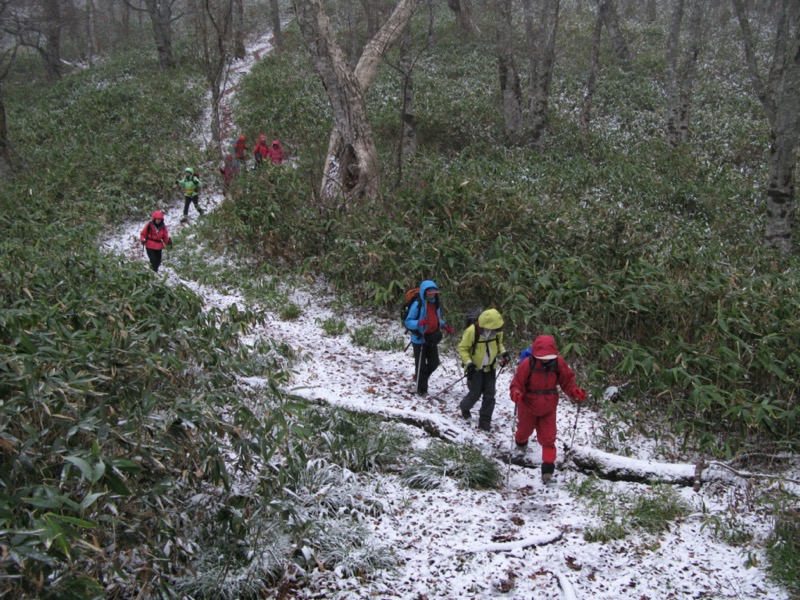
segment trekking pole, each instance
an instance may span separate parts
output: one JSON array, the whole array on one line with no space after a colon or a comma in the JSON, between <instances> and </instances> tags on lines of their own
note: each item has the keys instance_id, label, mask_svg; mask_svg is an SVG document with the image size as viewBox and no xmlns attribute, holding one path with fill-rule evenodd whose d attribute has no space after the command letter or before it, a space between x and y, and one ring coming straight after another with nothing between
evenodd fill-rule
<instances>
[{"instance_id":1,"label":"trekking pole","mask_svg":"<svg viewBox=\"0 0 800 600\"><path fill-rule=\"evenodd\" d=\"M460 363L461 359L460 354L459 356L458 350L455 344L454 336L452 334L450 335L449 335L451 343L451 348L452 348L456 358L456 362L457 366ZM466 384L464 384L465 390L466 388Z\"/></svg>"},{"instance_id":2,"label":"trekking pole","mask_svg":"<svg viewBox=\"0 0 800 600\"><path fill-rule=\"evenodd\" d=\"M512 424L512 431L511 444L509 449L508 458L508 462L506 478L506 489L509 485L511 464L511 460L514 447L515 439L516 426L518 407L517 403L514 403L514 414Z\"/></svg>"},{"instance_id":3,"label":"trekking pole","mask_svg":"<svg viewBox=\"0 0 800 600\"><path fill-rule=\"evenodd\" d=\"M576 433L577 427L578 422L582 406L582 401L578 406L575 419L570 445L568 451L572 451L574 441Z\"/></svg>"},{"instance_id":4,"label":"trekking pole","mask_svg":"<svg viewBox=\"0 0 800 600\"><path fill-rule=\"evenodd\" d=\"M454 381L438 392L434 395L429 397L429 400L434 400L438 399L443 393L449 390L458 383L466 378L468 376L464 373L460 378Z\"/></svg>"}]
</instances>

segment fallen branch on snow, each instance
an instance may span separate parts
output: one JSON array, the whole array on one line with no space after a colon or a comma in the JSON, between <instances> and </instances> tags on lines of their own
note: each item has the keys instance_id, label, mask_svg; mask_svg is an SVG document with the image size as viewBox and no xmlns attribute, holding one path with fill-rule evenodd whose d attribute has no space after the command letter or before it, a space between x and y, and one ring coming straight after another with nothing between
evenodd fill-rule
<instances>
[{"instance_id":1,"label":"fallen branch on snow","mask_svg":"<svg viewBox=\"0 0 800 600\"><path fill-rule=\"evenodd\" d=\"M457 430L449 426L450 420L444 417L440 418L434 415L423 413L413 413L409 411L396 409L360 406L351 406L344 404L338 404L319 397L308 397L295 393L295 395L318 405L337 408L357 413L374 415L388 420L397 421L422 429L432 437L452 442L457 442L460 434Z\"/></svg>"},{"instance_id":2,"label":"fallen branch on snow","mask_svg":"<svg viewBox=\"0 0 800 600\"><path fill-rule=\"evenodd\" d=\"M557 580L559 586L562 592L562 596L563 600L578 600L573 586L566 576L560 573L556 573L555 576Z\"/></svg>"},{"instance_id":3,"label":"fallen branch on snow","mask_svg":"<svg viewBox=\"0 0 800 600\"><path fill-rule=\"evenodd\" d=\"M560 540L563 534L556 530L534 537L525 538L520 540L509 542L489 544L460 549L455 554L475 554L483 552L510 552L536 546L541 546L553 543Z\"/></svg>"}]
</instances>

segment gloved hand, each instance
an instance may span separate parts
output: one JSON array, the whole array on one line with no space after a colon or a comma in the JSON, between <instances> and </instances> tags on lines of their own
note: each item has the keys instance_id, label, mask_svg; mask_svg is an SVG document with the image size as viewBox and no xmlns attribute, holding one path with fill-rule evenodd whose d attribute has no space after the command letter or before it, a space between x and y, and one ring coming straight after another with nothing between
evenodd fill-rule
<instances>
[{"instance_id":1,"label":"gloved hand","mask_svg":"<svg viewBox=\"0 0 800 600\"><path fill-rule=\"evenodd\" d=\"M423 329L427 326L427 320L425 319L421 319L419 320L418 321L418 328Z\"/></svg>"},{"instance_id":2,"label":"gloved hand","mask_svg":"<svg viewBox=\"0 0 800 600\"><path fill-rule=\"evenodd\" d=\"M472 375L477 369L475 365L475 364L470 361L466 364L465 371L467 378L470 378Z\"/></svg>"},{"instance_id":3,"label":"gloved hand","mask_svg":"<svg viewBox=\"0 0 800 600\"><path fill-rule=\"evenodd\" d=\"M516 404L521 403L524 395L522 391L518 388L513 388L510 393L511 400Z\"/></svg>"},{"instance_id":4,"label":"gloved hand","mask_svg":"<svg viewBox=\"0 0 800 600\"><path fill-rule=\"evenodd\" d=\"M580 402L582 402L586 400L587 396L586 392L582 389L581 388L577 388L574 394L575 399Z\"/></svg>"},{"instance_id":5,"label":"gloved hand","mask_svg":"<svg viewBox=\"0 0 800 600\"><path fill-rule=\"evenodd\" d=\"M454 331L452 326L448 324L447 324L443 326L443 329L447 334L452 336Z\"/></svg>"},{"instance_id":6,"label":"gloved hand","mask_svg":"<svg viewBox=\"0 0 800 600\"><path fill-rule=\"evenodd\" d=\"M510 361L510 356L509 352L506 351L501 354L500 359L500 363L502 367L504 367L508 365Z\"/></svg>"},{"instance_id":7,"label":"gloved hand","mask_svg":"<svg viewBox=\"0 0 800 600\"><path fill-rule=\"evenodd\" d=\"M141 245L143 245L143 247L146 243L146 241L144 240L140 240Z\"/></svg>"}]
</instances>

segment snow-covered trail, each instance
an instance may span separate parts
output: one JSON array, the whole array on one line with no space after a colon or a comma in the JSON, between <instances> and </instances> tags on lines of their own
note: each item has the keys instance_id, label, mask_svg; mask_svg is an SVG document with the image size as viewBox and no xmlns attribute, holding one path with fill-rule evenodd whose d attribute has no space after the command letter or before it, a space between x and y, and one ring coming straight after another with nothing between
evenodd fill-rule
<instances>
[{"instance_id":1,"label":"snow-covered trail","mask_svg":"<svg viewBox=\"0 0 800 600\"><path fill-rule=\"evenodd\" d=\"M557 470L558 484L544 487L537 470L511 466L508 486L495 490L463 490L448 482L434 491L411 490L392 475L375 475L387 510L368 523L378 540L390 546L401 562L398 570L382 572L368 581L340 577L334 572L315 573L310 589L301 593L331 598L542 598L644 599L687 598L789 598L786 592L766 579L763 568L747 568L748 559L765 564L762 545L734 548L716 540L698 517L676 522L670 531L649 537L634 532L621 540L601 544L583 541L585 529L602 525L596 514L568 491L568 481L583 482L587 476L566 470ZM429 398L414 395L412 353L372 351L351 343L349 335L326 336L320 324L328 318L344 319L350 332L371 324L382 339L403 335L399 322L382 320L361 309L349 306L342 318L337 300L320 284L284 290L302 310L297 320L284 321L273 312L262 335L285 342L312 359L298 363L291 390L296 395L346 408L394 415L425 416L456 442L474 445L488 453L511 448L514 408L507 395L512 369L500 374L492 433L482 432L460 418L458 404L466 389L460 381L436 398L438 392L461 377L462 371L448 338L440 344L442 367L431 377ZM683 487L676 491L700 511L723 514L729 503L744 502L745 489L707 486L698 493ZM171 285L185 284L202 298L207 308L247 304L235 290L223 292L178 276L171 267L167 250L159 275ZM148 219L145 214L140 221L122 224L102 243L109 251L149 266L135 240ZM269 35L254 42L245 60L236 63L223 112L229 116L237 82L270 47ZM577 412L568 401L559 406L559 451L571 438ZM598 424L590 410L584 410L579 418L574 443L592 445ZM164 206L168 228L192 237L193 223L177 225L184 201L176 197ZM768 533L769 519L755 512L740 515L759 542ZM223 198L213 187L201 195L201 206L213 211ZM615 493L641 495L647 486L617 482ZM430 441L424 432L411 428L419 446ZM541 453L534 442L529 454L538 462ZM216 164L205 170L216 172Z\"/></svg>"}]
</instances>

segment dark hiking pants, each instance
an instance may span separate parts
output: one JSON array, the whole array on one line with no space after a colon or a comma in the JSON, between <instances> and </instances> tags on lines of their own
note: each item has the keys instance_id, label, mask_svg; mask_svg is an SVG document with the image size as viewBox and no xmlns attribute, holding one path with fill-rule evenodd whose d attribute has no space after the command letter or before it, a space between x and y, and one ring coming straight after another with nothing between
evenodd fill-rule
<instances>
[{"instance_id":1,"label":"dark hiking pants","mask_svg":"<svg viewBox=\"0 0 800 600\"><path fill-rule=\"evenodd\" d=\"M198 202L199 196L185 196L185 200L184 207L183 216L188 216L189 206L193 203L195 207L199 214L203 214L204 211L200 208Z\"/></svg>"},{"instance_id":2,"label":"dark hiking pants","mask_svg":"<svg viewBox=\"0 0 800 600\"><path fill-rule=\"evenodd\" d=\"M417 383L417 394L425 394L428 390L428 381L431 374L437 369L440 364L438 349L437 344L412 344L414 353L415 365L415 380Z\"/></svg>"},{"instance_id":3,"label":"dark hiking pants","mask_svg":"<svg viewBox=\"0 0 800 600\"><path fill-rule=\"evenodd\" d=\"M153 271L158 272L158 270L162 260L162 249L153 249L147 248L146 251Z\"/></svg>"},{"instance_id":4,"label":"dark hiking pants","mask_svg":"<svg viewBox=\"0 0 800 600\"><path fill-rule=\"evenodd\" d=\"M496 371L493 369L489 371L476 370L467 380L468 386L468 392L461 402L460 405L462 412L469 412L482 395L483 398L479 412L479 424L490 425L495 405L496 385Z\"/></svg>"}]
</instances>

